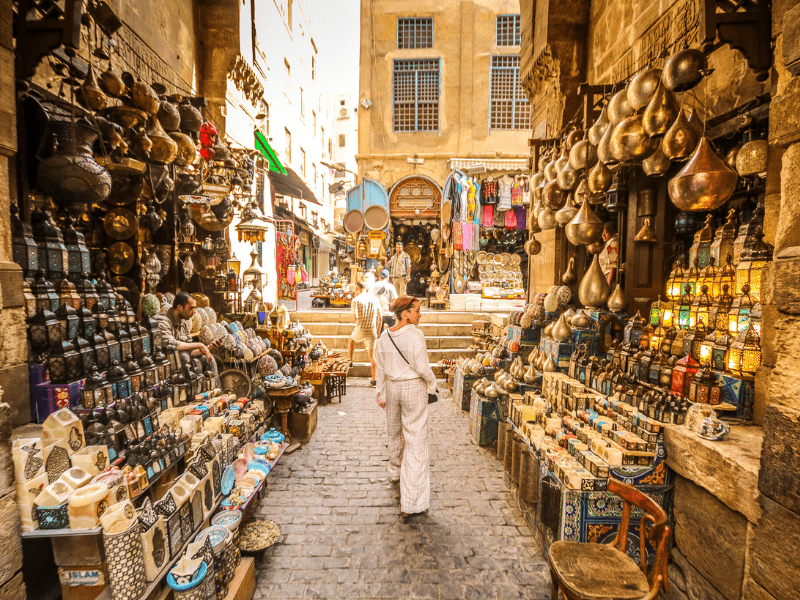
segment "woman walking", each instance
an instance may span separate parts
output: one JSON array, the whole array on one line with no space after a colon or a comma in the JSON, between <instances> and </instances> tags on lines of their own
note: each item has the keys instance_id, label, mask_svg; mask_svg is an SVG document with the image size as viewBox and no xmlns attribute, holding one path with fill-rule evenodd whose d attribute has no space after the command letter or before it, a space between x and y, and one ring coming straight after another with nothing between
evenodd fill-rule
<instances>
[{"instance_id":1,"label":"woman walking","mask_svg":"<svg viewBox=\"0 0 800 600\"><path fill-rule=\"evenodd\" d=\"M400 481L400 506L402 517L426 511L430 504L430 473L428 435L428 393L436 393L436 379L429 365L425 336L418 327L420 319L420 303L415 297L404 295L394 301L390 307L397 319L397 323L382 333L376 345L377 379L377 393L376 400L386 411L389 442L389 477L394 482Z\"/></svg>"}]
</instances>

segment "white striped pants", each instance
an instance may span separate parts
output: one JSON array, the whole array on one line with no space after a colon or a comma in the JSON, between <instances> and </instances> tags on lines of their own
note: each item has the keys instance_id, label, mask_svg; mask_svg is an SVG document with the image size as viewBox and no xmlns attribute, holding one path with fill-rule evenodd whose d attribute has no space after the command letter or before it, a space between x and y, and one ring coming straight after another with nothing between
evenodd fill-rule
<instances>
[{"instance_id":1,"label":"white striped pants","mask_svg":"<svg viewBox=\"0 0 800 600\"><path fill-rule=\"evenodd\" d=\"M386 383L386 412L389 441L389 477L395 480L400 477L400 511L409 514L423 512L430 507L430 467L429 458L427 384L422 378Z\"/></svg>"}]
</instances>

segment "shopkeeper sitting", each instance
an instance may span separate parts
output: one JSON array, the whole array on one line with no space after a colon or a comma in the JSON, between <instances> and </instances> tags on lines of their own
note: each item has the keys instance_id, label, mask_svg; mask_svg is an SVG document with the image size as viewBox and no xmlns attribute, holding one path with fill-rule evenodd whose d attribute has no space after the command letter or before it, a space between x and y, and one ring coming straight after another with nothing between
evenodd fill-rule
<instances>
[{"instance_id":1,"label":"shopkeeper sitting","mask_svg":"<svg viewBox=\"0 0 800 600\"><path fill-rule=\"evenodd\" d=\"M210 365L218 386L220 385L217 365L212 355L209 347L201 342L192 340L190 323L196 309L196 301L188 292L181 292L176 295L171 308L167 309L166 313L155 315L152 319L162 333L165 346L172 346L176 348L181 358L182 365L191 365L191 357L199 357L205 370L206 365ZM219 341L215 341L210 347L214 348Z\"/></svg>"}]
</instances>

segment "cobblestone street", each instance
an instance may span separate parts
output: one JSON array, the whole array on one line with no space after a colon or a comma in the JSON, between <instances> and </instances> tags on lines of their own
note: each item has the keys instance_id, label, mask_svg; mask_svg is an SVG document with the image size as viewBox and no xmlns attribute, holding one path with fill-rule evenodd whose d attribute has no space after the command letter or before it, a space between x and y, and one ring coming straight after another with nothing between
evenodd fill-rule
<instances>
[{"instance_id":1,"label":"cobblestone street","mask_svg":"<svg viewBox=\"0 0 800 600\"><path fill-rule=\"evenodd\" d=\"M310 443L290 455L285 455L270 477L268 491L260 506L259 515L273 520L281 526L281 538L257 566L256 598L364 598L507 599L549 597L549 575L546 563L503 481L502 465L491 452L474 444L468 431L468 414L456 406L449 392L440 393L440 402L431 407L432 499L429 513L400 522L398 489L386 479L386 431L384 413L374 402L374 391L365 379L348 379L348 394L342 403L319 407L317 429ZM440 381L440 391L447 387Z\"/></svg>"}]
</instances>

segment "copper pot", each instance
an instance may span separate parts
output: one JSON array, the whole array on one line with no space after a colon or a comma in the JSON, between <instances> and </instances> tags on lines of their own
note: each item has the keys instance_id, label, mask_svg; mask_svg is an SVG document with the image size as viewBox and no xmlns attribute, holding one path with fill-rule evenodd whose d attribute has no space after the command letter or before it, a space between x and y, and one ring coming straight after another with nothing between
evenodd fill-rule
<instances>
[{"instance_id":1,"label":"copper pot","mask_svg":"<svg viewBox=\"0 0 800 600\"><path fill-rule=\"evenodd\" d=\"M627 162L637 160L641 160L654 152L658 146L659 140L650 137L644 130L642 115L634 115L625 119L614 128L611 136L610 147L613 157L620 162Z\"/></svg>"},{"instance_id":2,"label":"copper pot","mask_svg":"<svg viewBox=\"0 0 800 600\"><path fill-rule=\"evenodd\" d=\"M589 130L588 135L589 142L594 146L598 146L603 135L610 124L608 119L606 107L604 107L599 118L595 122Z\"/></svg>"},{"instance_id":3,"label":"copper pot","mask_svg":"<svg viewBox=\"0 0 800 600\"><path fill-rule=\"evenodd\" d=\"M587 175L587 186L590 192L594 194L598 194L606 192L612 184L612 176L611 172L606 165L601 162L598 162Z\"/></svg>"},{"instance_id":4,"label":"copper pot","mask_svg":"<svg viewBox=\"0 0 800 600\"><path fill-rule=\"evenodd\" d=\"M671 160L680 160L688 158L697 146L699 137L697 133L689 123L684 114L683 110L679 110L679 114L663 138L661 146L661 150L666 157Z\"/></svg>"},{"instance_id":5,"label":"copper pot","mask_svg":"<svg viewBox=\"0 0 800 600\"><path fill-rule=\"evenodd\" d=\"M587 140L581 140L575 144L570 152L569 159L569 163L572 168L577 171L586 168L591 168L597 161L597 149Z\"/></svg>"},{"instance_id":6,"label":"copper pot","mask_svg":"<svg viewBox=\"0 0 800 600\"><path fill-rule=\"evenodd\" d=\"M545 177L542 172L537 172L531 177L530 186L534 190L540 186L544 183Z\"/></svg>"},{"instance_id":7,"label":"copper pot","mask_svg":"<svg viewBox=\"0 0 800 600\"><path fill-rule=\"evenodd\" d=\"M627 91L624 89L615 94L610 101L608 105L608 118L612 126L616 125L635 112L629 103L627 97Z\"/></svg>"},{"instance_id":8,"label":"copper pot","mask_svg":"<svg viewBox=\"0 0 800 600\"><path fill-rule=\"evenodd\" d=\"M588 200L585 200L575 217L565 226L565 232L570 242L575 245L589 245L601 239L603 228L603 223L594 213L589 206Z\"/></svg>"},{"instance_id":9,"label":"copper pot","mask_svg":"<svg viewBox=\"0 0 800 600\"><path fill-rule=\"evenodd\" d=\"M198 133L203 123L203 117L199 110L190 103L187 98L180 102L178 108L181 119L180 128L185 133Z\"/></svg>"},{"instance_id":10,"label":"copper pot","mask_svg":"<svg viewBox=\"0 0 800 600\"><path fill-rule=\"evenodd\" d=\"M729 199L735 189L738 178L737 173L733 171L716 155L706 137L702 137L693 155L686 165L668 184L669 194L672 201L680 210L691 211L710 211L716 209Z\"/></svg>"},{"instance_id":11,"label":"copper pot","mask_svg":"<svg viewBox=\"0 0 800 600\"><path fill-rule=\"evenodd\" d=\"M569 162L569 158L565 148L562 148L561 153L559 157L556 161L556 165L557 173L561 172L568 163Z\"/></svg>"},{"instance_id":12,"label":"copper pot","mask_svg":"<svg viewBox=\"0 0 800 600\"><path fill-rule=\"evenodd\" d=\"M643 116L643 121L644 131L651 136L661 136L665 134L680 112L680 105L674 94L661 83L660 83L645 110Z\"/></svg>"},{"instance_id":13,"label":"copper pot","mask_svg":"<svg viewBox=\"0 0 800 600\"><path fill-rule=\"evenodd\" d=\"M626 96L629 103L633 110L637 111L643 108L648 104L655 93L661 78L662 73L661 69L651 68L643 71L636 75L629 84L626 89Z\"/></svg>"},{"instance_id":14,"label":"copper pot","mask_svg":"<svg viewBox=\"0 0 800 600\"><path fill-rule=\"evenodd\" d=\"M189 136L178 131L171 131L168 135L174 140L177 145L177 154L174 161L176 165L186 166L194 163L197 158L197 149L194 142Z\"/></svg>"},{"instance_id":15,"label":"copper pot","mask_svg":"<svg viewBox=\"0 0 800 600\"><path fill-rule=\"evenodd\" d=\"M670 57L665 64L663 69L662 80L667 89L677 92L685 91L693 88L702 80L703 76L702 71L707 68L707 61L706 57L700 50L696 49L685 48Z\"/></svg>"},{"instance_id":16,"label":"copper pot","mask_svg":"<svg viewBox=\"0 0 800 600\"><path fill-rule=\"evenodd\" d=\"M646 175L653 177L659 177L666 174L671 164L670 159L666 156L662 150L663 144L663 139L662 142L653 154L642 161L642 168Z\"/></svg>"},{"instance_id":17,"label":"copper pot","mask_svg":"<svg viewBox=\"0 0 800 600\"><path fill-rule=\"evenodd\" d=\"M695 108L692 108L689 115L688 120L689 125L695 130L698 135L698 138L704 134L704 124L698 113Z\"/></svg>"}]
</instances>

